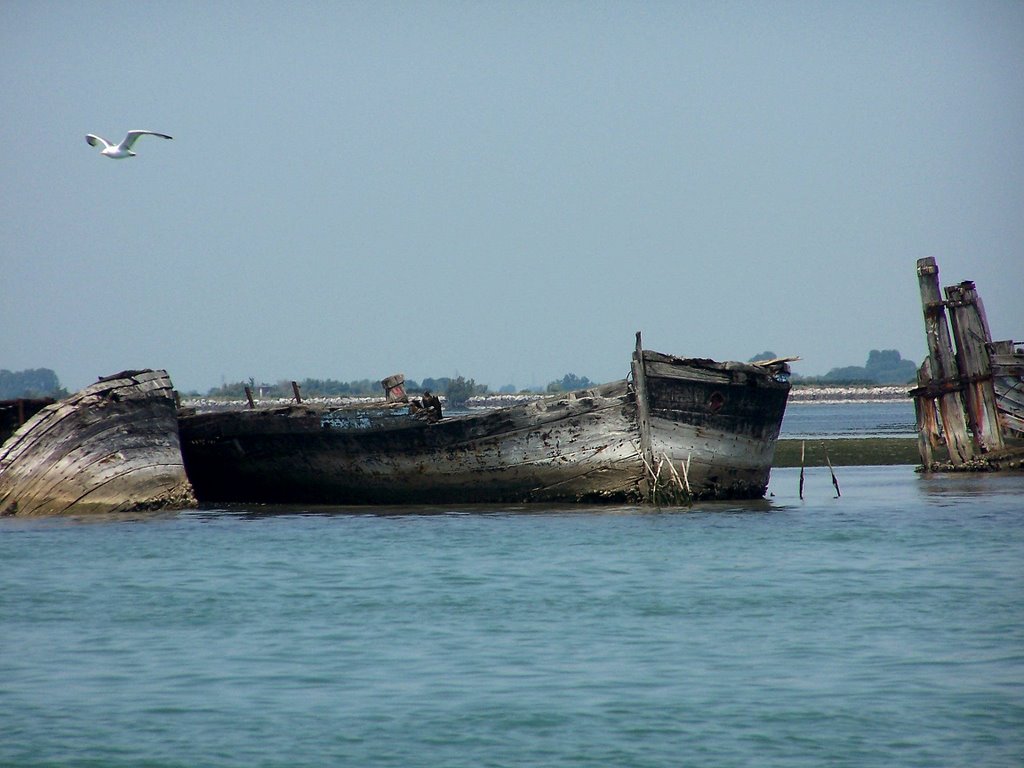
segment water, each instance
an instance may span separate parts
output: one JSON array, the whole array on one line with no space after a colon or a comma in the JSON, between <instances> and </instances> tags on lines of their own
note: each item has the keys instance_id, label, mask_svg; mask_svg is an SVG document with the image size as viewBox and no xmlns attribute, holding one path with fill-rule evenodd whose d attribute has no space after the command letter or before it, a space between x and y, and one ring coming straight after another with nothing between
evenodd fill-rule
<instances>
[{"instance_id":1,"label":"water","mask_svg":"<svg viewBox=\"0 0 1024 768\"><path fill-rule=\"evenodd\" d=\"M803 502L797 498L798 470L776 470L767 500L740 504L702 504L689 511L630 508L300 508L231 506L136 518L0 520L0 766L292 767L669 766L1019 766L1024 764L1024 475L921 476L908 467L836 468L843 494L835 499L828 470L808 471Z\"/></svg>"},{"instance_id":2,"label":"water","mask_svg":"<svg viewBox=\"0 0 1024 768\"><path fill-rule=\"evenodd\" d=\"M787 405L780 436L784 438L807 439L858 437L918 437L913 401L909 399L891 402L835 403L792 402Z\"/></svg>"}]
</instances>

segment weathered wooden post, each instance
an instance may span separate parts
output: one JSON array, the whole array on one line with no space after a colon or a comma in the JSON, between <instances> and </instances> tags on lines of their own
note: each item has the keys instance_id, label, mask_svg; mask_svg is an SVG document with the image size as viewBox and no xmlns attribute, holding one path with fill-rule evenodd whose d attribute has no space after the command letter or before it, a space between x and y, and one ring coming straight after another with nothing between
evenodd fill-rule
<instances>
[{"instance_id":1,"label":"weathered wooden post","mask_svg":"<svg viewBox=\"0 0 1024 768\"><path fill-rule=\"evenodd\" d=\"M291 381L293 392L296 403L301 404L300 387L296 381Z\"/></svg>"},{"instance_id":2,"label":"weathered wooden post","mask_svg":"<svg viewBox=\"0 0 1024 768\"><path fill-rule=\"evenodd\" d=\"M931 385L938 387L939 410L943 428L943 432L951 463L955 465L963 464L974 456L968 436L964 409L959 390L959 383L945 310L945 303L941 297L937 266L933 257L926 257L916 261L932 377Z\"/></svg>"},{"instance_id":3,"label":"weathered wooden post","mask_svg":"<svg viewBox=\"0 0 1024 768\"><path fill-rule=\"evenodd\" d=\"M637 415L640 438L640 457L654 478L654 485L656 489L657 478L652 470L653 462L649 405L645 364L643 357L643 352L641 332L637 331L636 336L636 344L631 366L636 394ZM653 488L651 494L653 500Z\"/></svg>"},{"instance_id":4,"label":"weathered wooden post","mask_svg":"<svg viewBox=\"0 0 1024 768\"><path fill-rule=\"evenodd\" d=\"M916 420L918 431L918 446L923 468L925 472L931 471L933 460L933 450L939 447L941 443L936 412L936 403L934 391L929 387L932 379L930 363L930 359L926 358L917 373L918 388L910 392L914 400Z\"/></svg>"},{"instance_id":5,"label":"weathered wooden post","mask_svg":"<svg viewBox=\"0 0 1024 768\"><path fill-rule=\"evenodd\" d=\"M959 375L964 388L967 411L967 421L974 437L974 444L982 454L1005 448L997 410L988 348L991 338L983 307L973 282L965 281L956 286L947 286L945 290L954 340L957 352L956 359Z\"/></svg>"},{"instance_id":6,"label":"weathered wooden post","mask_svg":"<svg viewBox=\"0 0 1024 768\"><path fill-rule=\"evenodd\" d=\"M381 384L385 392L386 402L390 403L397 402L408 402L408 397L404 389L405 379L404 374L400 373L389 376L382 380Z\"/></svg>"},{"instance_id":7,"label":"weathered wooden post","mask_svg":"<svg viewBox=\"0 0 1024 768\"><path fill-rule=\"evenodd\" d=\"M243 388L248 402L248 407L254 410L255 406L251 388L247 385Z\"/></svg>"}]
</instances>

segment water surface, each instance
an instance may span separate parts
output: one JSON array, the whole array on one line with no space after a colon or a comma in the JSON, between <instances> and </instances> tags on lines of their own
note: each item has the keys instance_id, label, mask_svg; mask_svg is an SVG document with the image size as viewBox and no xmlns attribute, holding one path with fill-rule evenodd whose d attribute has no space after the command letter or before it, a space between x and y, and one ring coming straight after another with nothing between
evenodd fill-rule
<instances>
[{"instance_id":1,"label":"water surface","mask_svg":"<svg viewBox=\"0 0 1024 768\"><path fill-rule=\"evenodd\" d=\"M781 430L781 438L806 439L856 437L917 437L916 419L913 401L908 398L900 401L858 402L854 403L836 402L790 402L787 406Z\"/></svg>"},{"instance_id":2,"label":"water surface","mask_svg":"<svg viewBox=\"0 0 1024 768\"><path fill-rule=\"evenodd\" d=\"M768 500L746 504L704 504L689 510L573 507L369 508L220 507L141 518L0 520L0 764L14 766L929 766L1012 766L1024 764L1024 476L999 475L921 476L908 467L837 468L843 496L836 499L827 470L808 472L804 502L797 498L797 470L776 470Z\"/></svg>"}]
</instances>

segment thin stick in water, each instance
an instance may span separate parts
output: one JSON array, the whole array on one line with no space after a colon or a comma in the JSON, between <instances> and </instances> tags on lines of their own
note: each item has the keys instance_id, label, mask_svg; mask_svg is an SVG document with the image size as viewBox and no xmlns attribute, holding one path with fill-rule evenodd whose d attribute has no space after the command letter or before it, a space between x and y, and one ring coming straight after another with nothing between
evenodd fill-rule
<instances>
[{"instance_id":1,"label":"thin stick in water","mask_svg":"<svg viewBox=\"0 0 1024 768\"><path fill-rule=\"evenodd\" d=\"M674 466L666 453L662 454L664 460L669 468L672 476L681 491L685 489L681 479L678 473L675 469Z\"/></svg>"},{"instance_id":2,"label":"thin stick in water","mask_svg":"<svg viewBox=\"0 0 1024 768\"><path fill-rule=\"evenodd\" d=\"M799 486L799 498L803 500L804 476L805 450L805 441L801 441L801 456L800 463Z\"/></svg>"},{"instance_id":3,"label":"thin stick in water","mask_svg":"<svg viewBox=\"0 0 1024 768\"><path fill-rule=\"evenodd\" d=\"M831 475L832 483L835 488L837 494L837 498L841 497L840 488L837 479L830 461L826 450L823 443L822 446L826 461L830 470Z\"/></svg>"}]
</instances>

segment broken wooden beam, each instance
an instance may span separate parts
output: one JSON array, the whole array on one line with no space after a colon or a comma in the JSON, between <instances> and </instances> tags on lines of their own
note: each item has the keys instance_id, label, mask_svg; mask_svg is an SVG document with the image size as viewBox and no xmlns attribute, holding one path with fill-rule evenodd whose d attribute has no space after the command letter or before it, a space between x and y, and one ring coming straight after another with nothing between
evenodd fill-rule
<instances>
[{"instance_id":1,"label":"broken wooden beam","mask_svg":"<svg viewBox=\"0 0 1024 768\"><path fill-rule=\"evenodd\" d=\"M928 386L939 386L941 393L937 398L944 439L952 465L964 463L972 458L974 453L968 436L966 416L959 391L959 380L946 313L946 305L940 293L938 270L934 257L928 257L917 260L917 271L925 325L932 379Z\"/></svg>"},{"instance_id":2,"label":"broken wooden beam","mask_svg":"<svg viewBox=\"0 0 1024 768\"><path fill-rule=\"evenodd\" d=\"M1001 450L1004 446L997 410L988 347L991 337L981 301L973 282L965 281L958 285L945 287L954 341L956 345L956 362L963 388L968 425L973 435L975 445L981 453Z\"/></svg>"}]
</instances>

